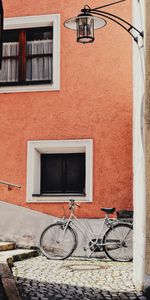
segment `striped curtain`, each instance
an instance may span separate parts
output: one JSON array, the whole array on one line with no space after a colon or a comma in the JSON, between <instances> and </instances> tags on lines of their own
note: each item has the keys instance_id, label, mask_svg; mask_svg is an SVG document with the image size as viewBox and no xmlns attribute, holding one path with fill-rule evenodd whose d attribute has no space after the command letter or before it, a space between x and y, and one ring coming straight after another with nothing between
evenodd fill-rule
<instances>
[{"instance_id":1,"label":"striped curtain","mask_svg":"<svg viewBox=\"0 0 150 300\"><path fill-rule=\"evenodd\" d=\"M27 58L26 81L42 80L51 80L52 78L52 68L53 64L52 55L50 56L44 56L46 54L52 54L53 52L53 45L52 40L43 40L41 41L31 41L27 42L27 56L29 55L33 55L35 56L31 58ZM39 57L38 58L39 53L41 56L41 54L44 55ZM37 54L37 58L36 56Z\"/></svg>"},{"instance_id":2,"label":"striped curtain","mask_svg":"<svg viewBox=\"0 0 150 300\"><path fill-rule=\"evenodd\" d=\"M33 81L52 80L53 66L53 60L52 56L53 50L53 41L51 40L42 40L38 41L28 41L26 47L27 45L26 52L27 56L26 67L26 81ZM3 56L4 58L2 62L2 68L0 71L0 82L18 82L19 79L18 74L18 66L19 60L18 62L19 48L19 43L15 42L12 42L8 43L4 43L3 46ZM28 55L34 55L34 57L29 57L28 59ZM52 54L49 56L43 56L46 54ZM11 56L11 58L8 57ZM37 56L40 55L39 57ZM12 57L15 56L17 57Z\"/></svg>"},{"instance_id":3,"label":"striped curtain","mask_svg":"<svg viewBox=\"0 0 150 300\"><path fill-rule=\"evenodd\" d=\"M15 42L12 42L8 43L4 43L3 46L3 56L4 58L2 62L2 68L0 71L0 82L14 82L18 81L18 58L9 58L9 56L18 56L19 50L19 43Z\"/></svg>"}]
</instances>

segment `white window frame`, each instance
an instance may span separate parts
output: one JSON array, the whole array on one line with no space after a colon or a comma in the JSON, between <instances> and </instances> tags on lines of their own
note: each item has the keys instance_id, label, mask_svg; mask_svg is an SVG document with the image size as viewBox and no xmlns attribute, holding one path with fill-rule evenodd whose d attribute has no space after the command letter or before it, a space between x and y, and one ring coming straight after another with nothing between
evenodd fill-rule
<instances>
[{"instance_id":1,"label":"white window frame","mask_svg":"<svg viewBox=\"0 0 150 300\"><path fill-rule=\"evenodd\" d=\"M53 26L53 83L35 85L23 86L25 85L19 86L14 86L0 87L0 93L24 92L51 91L59 90L60 88L60 14L49 14L51 15L26 16L22 17L10 18L4 18L4 30L6 29L10 29L27 28L42 27Z\"/></svg>"},{"instance_id":2,"label":"white window frame","mask_svg":"<svg viewBox=\"0 0 150 300\"><path fill-rule=\"evenodd\" d=\"M40 194L40 184L41 180L40 176L41 172L41 154L46 153L50 154L51 153L81 153L85 153L86 168L85 191L85 195L77 196L73 196L74 199L78 201L91 202L93 201L93 139L81 139L79 140L64 140L28 141L27 146L27 185L26 202L66 202L72 197L67 195L57 196L52 195L44 196L32 196Z\"/></svg>"}]
</instances>

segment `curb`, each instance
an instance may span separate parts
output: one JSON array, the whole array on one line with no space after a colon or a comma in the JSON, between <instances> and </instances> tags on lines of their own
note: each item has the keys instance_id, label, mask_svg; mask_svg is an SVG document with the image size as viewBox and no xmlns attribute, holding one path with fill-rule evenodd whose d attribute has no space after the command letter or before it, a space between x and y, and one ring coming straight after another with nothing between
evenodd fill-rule
<instances>
[{"instance_id":1,"label":"curb","mask_svg":"<svg viewBox=\"0 0 150 300\"><path fill-rule=\"evenodd\" d=\"M5 293L8 299L9 300L21 300L17 287L10 268L7 262L0 262L0 275L3 287L4 287Z\"/></svg>"},{"instance_id":2,"label":"curb","mask_svg":"<svg viewBox=\"0 0 150 300\"><path fill-rule=\"evenodd\" d=\"M17 288L15 280L11 271L11 267L13 266L13 262L16 261L21 260L26 258L30 258L34 256L38 256L38 251L34 250L31 251L33 252L26 254L28 253L23 253L21 254L8 257L5 259L1 259L0 262L0 276L3 287L8 300L22 300L19 294L19 292Z\"/></svg>"}]
</instances>

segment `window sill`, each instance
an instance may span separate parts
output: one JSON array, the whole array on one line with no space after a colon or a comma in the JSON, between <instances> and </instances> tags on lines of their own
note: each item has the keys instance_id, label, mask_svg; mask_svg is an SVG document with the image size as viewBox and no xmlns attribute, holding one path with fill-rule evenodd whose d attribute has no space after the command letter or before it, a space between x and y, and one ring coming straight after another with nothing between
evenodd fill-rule
<instances>
[{"instance_id":1,"label":"window sill","mask_svg":"<svg viewBox=\"0 0 150 300\"><path fill-rule=\"evenodd\" d=\"M53 193L49 194L32 194L32 197L69 197L67 196L71 197L82 196L83 197L84 196L85 198L86 194L84 193L68 193L64 194L66 193L52 194Z\"/></svg>"},{"instance_id":2,"label":"window sill","mask_svg":"<svg viewBox=\"0 0 150 300\"><path fill-rule=\"evenodd\" d=\"M22 86L24 85L20 86L0 86L0 93L10 93L27 92L33 92L50 91L58 91L60 88L59 84L42 84L38 85L34 85Z\"/></svg>"},{"instance_id":3,"label":"window sill","mask_svg":"<svg viewBox=\"0 0 150 300\"><path fill-rule=\"evenodd\" d=\"M87 198L86 194L59 194L55 195L49 194L33 194L31 198L26 201L29 203L52 203L67 202L72 198L77 201L90 202L92 201Z\"/></svg>"}]
</instances>

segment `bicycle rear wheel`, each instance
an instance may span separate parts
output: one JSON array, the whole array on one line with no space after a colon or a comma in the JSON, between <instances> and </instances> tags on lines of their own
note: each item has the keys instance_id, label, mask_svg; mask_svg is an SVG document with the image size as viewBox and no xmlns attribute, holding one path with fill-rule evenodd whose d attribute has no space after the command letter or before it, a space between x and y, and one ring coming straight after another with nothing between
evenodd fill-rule
<instances>
[{"instance_id":1,"label":"bicycle rear wheel","mask_svg":"<svg viewBox=\"0 0 150 300\"><path fill-rule=\"evenodd\" d=\"M77 237L75 232L69 225L65 230L65 223L63 223L59 222L51 225L46 228L42 233L40 239L40 249L41 251L47 258L52 259L62 260L65 259L71 255L75 249L77 245Z\"/></svg>"},{"instance_id":2,"label":"bicycle rear wheel","mask_svg":"<svg viewBox=\"0 0 150 300\"><path fill-rule=\"evenodd\" d=\"M133 229L132 225L123 223L122 223L114 225L112 228L109 228L105 235L103 240L104 246L104 250L107 256L114 261L131 261L133 258Z\"/></svg>"}]
</instances>

